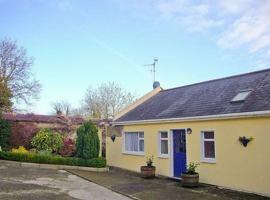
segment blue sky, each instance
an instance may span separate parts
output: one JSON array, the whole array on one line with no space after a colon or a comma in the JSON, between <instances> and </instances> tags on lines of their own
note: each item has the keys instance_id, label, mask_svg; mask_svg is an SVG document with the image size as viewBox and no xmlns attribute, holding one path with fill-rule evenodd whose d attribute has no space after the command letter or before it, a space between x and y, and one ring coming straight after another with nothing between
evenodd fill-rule
<instances>
[{"instance_id":1,"label":"blue sky","mask_svg":"<svg viewBox=\"0 0 270 200\"><path fill-rule=\"evenodd\" d=\"M158 57L157 78L161 83L162 87L169 88L211 79L267 68L270 59L270 1L233 0L198 0L194 1L180 0L95 0L91 1L71 0L0 0L0 38L8 37L17 41L28 50L28 54L35 58L33 69L34 74L43 86L40 98L29 111L40 113L50 113L52 101L64 100L69 101L74 107L79 106L86 90L90 86L95 87L103 82L114 81L126 89L140 96L152 89L152 76L148 68L142 65L153 62L153 57Z\"/></svg>"}]
</instances>

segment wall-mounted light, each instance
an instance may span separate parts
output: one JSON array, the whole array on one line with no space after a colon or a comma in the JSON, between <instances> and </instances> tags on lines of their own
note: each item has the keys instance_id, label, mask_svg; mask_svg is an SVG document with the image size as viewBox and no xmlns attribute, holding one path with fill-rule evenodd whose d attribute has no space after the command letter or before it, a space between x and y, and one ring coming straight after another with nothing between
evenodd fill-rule
<instances>
[{"instance_id":1,"label":"wall-mounted light","mask_svg":"<svg viewBox=\"0 0 270 200\"><path fill-rule=\"evenodd\" d=\"M116 138L117 137L113 134L112 136L111 134L111 140L114 142Z\"/></svg>"},{"instance_id":2,"label":"wall-mounted light","mask_svg":"<svg viewBox=\"0 0 270 200\"><path fill-rule=\"evenodd\" d=\"M191 134L192 133L192 129L191 128L187 128L187 134Z\"/></svg>"}]
</instances>

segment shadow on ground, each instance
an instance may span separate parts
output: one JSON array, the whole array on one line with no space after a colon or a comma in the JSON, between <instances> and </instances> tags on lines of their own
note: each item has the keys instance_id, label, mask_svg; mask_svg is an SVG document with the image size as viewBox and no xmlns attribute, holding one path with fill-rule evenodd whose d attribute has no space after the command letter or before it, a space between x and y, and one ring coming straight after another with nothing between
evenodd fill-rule
<instances>
[{"instance_id":1,"label":"shadow on ground","mask_svg":"<svg viewBox=\"0 0 270 200\"><path fill-rule=\"evenodd\" d=\"M270 198L257 195L229 190L225 189L221 189L215 186L205 184L201 184L199 188L193 189L182 188L180 181L178 181L167 178L144 179L140 177L138 173L135 173L115 168L111 168L110 172L101 174L94 172L89 172L77 170L69 170L69 172L88 180L108 188L114 191L135 199L150 200L164 200L162 199L171 200L177 199L190 200L197 200L201 199L208 200L270 200Z\"/></svg>"},{"instance_id":2,"label":"shadow on ground","mask_svg":"<svg viewBox=\"0 0 270 200\"><path fill-rule=\"evenodd\" d=\"M88 181L62 170L44 169L25 167L18 166L18 164L14 164L14 162L7 162L0 159L0 200L129 200L126 196L121 195L101 186Z\"/></svg>"}]
</instances>

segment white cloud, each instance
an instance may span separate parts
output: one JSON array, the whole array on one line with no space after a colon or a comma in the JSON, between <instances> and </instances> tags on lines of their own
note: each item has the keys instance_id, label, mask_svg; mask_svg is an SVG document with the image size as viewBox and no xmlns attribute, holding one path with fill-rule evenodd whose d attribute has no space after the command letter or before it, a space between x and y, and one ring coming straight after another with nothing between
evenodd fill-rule
<instances>
[{"instance_id":1,"label":"white cloud","mask_svg":"<svg viewBox=\"0 0 270 200\"><path fill-rule=\"evenodd\" d=\"M270 32L270 19L269 21L270 15L270 0L267 4L263 4L258 8L254 8L250 10L246 11L244 15L237 19L235 21L227 30L225 30L221 37L218 41L218 44L223 47L235 47L240 46L244 44L250 44L254 46L260 39L262 37L266 34Z\"/></svg>"},{"instance_id":2,"label":"white cloud","mask_svg":"<svg viewBox=\"0 0 270 200\"><path fill-rule=\"evenodd\" d=\"M267 52L267 54L270 58L270 48Z\"/></svg>"},{"instance_id":3,"label":"white cloud","mask_svg":"<svg viewBox=\"0 0 270 200\"><path fill-rule=\"evenodd\" d=\"M203 31L210 28L217 27L223 25L224 20L217 19L213 19L211 16L211 10L210 12L211 7L210 5L202 2L203 3L197 4L191 4L191 1L182 0L166 1L162 0L164 1L159 1L156 6L160 12L162 16L167 18L169 20L185 25L189 31Z\"/></svg>"},{"instance_id":4,"label":"white cloud","mask_svg":"<svg viewBox=\"0 0 270 200\"><path fill-rule=\"evenodd\" d=\"M211 34L215 34L217 37L217 44L223 48L232 48L247 47L247 52L251 53L262 52L269 57L270 47L270 1L268 0L222 0L205 0L197 1L175 0L171 1L159 0L156 6L163 17L165 16L168 20L182 24L190 31L204 31L211 30Z\"/></svg>"},{"instance_id":5,"label":"white cloud","mask_svg":"<svg viewBox=\"0 0 270 200\"><path fill-rule=\"evenodd\" d=\"M228 48L233 49L242 48L247 50L245 52L256 55L264 55L268 57L264 59L270 59L270 0L147 0L143 1L135 0L115 0L120 4L131 7L137 11L141 8L141 12L147 13L151 11L157 12L159 19L166 20L167 23L173 23L183 26L187 30L193 32L205 32L209 33L208 37L216 38L216 42L219 47L227 49Z\"/></svg>"},{"instance_id":6,"label":"white cloud","mask_svg":"<svg viewBox=\"0 0 270 200\"><path fill-rule=\"evenodd\" d=\"M251 53L256 52L260 50L268 47L269 48L268 50L268 54L270 50L269 46L270 48L270 34L266 35L265 35L257 39L255 43L254 41L254 45L253 43L250 50Z\"/></svg>"},{"instance_id":7,"label":"white cloud","mask_svg":"<svg viewBox=\"0 0 270 200\"><path fill-rule=\"evenodd\" d=\"M243 12L248 9L253 5L254 1L250 0L218 0L216 1L218 5L221 9L224 14L238 14Z\"/></svg>"}]
</instances>

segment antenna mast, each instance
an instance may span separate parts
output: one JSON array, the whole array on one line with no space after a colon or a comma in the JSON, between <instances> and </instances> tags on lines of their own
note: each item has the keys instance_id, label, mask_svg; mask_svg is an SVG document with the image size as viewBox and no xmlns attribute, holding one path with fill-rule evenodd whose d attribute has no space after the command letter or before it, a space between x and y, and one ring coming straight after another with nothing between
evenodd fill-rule
<instances>
[{"instance_id":1,"label":"antenna mast","mask_svg":"<svg viewBox=\"0 0 270 200\"><path fill-rule=\"evenodd\" d=\"M152 69L150 70L153 74L153 82L155 82L155 77L156 79L155 75L156 77L156 67L158 60L158 58L154 58L154 62L151 64L147 64L143 66L152 66Z\"/></svg>"}]
</instances>

